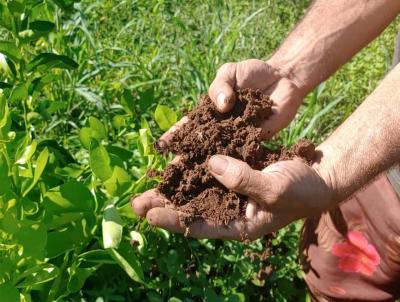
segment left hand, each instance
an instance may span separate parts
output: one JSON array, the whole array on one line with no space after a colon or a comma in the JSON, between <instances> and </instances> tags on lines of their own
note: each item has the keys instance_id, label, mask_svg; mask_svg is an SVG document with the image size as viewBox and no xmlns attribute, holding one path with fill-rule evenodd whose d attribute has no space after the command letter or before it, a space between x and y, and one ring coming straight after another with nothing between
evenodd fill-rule
<instances>
[{"instance_id":1,"label":"left hand","mask_svg":"<svg viewBox=\"0 0 400 302\"><path fill-rule=\"evenodd\" d=\"M311 167L300 160L281 161L266 167L263 171L253 170L245 163L233 158L221 155L216 155L209 160L209 170L214 177L229 189L249 197L249 201L245 213L246 220L233 220L229 226L216 226L209 222L199 220L190 225L188 235L197 238L216 238L236 240L248 239L253 240L264 235L275 231L298 219L318 214L332 206L332 191L330 183L321 177L316 166ZM179 221L179 213L171 207L165 207L166 199L159 193L153 189L132 200L132 207L139 216L146 217L150 224L166 229L172 232L184 233L186 229ZM247 234L244 239L242 234Z\"/></svg>"}]
</instances>

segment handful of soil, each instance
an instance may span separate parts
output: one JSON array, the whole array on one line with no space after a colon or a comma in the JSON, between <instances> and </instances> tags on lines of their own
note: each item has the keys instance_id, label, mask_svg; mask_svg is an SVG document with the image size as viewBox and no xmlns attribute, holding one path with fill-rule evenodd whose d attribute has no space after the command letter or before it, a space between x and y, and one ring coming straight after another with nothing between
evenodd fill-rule
<instances>
[{"instance_id":1,"label":"handful of soil","mask_svg":"<svg viewBox=\"0 0 400 302\"><path fill-rule=\"evenodd\" d=\"M165 197L171 201L173 207L181 213L180 220L187 228L194 220L203 219L218 225L228 225L233 219L244 219L244 214L247 202L247 197L229 190L222 185L208 172L207 165L209 159L212 155L220 154L232 157L246 162L254 169L260 170L277 161L299 157L310 163L313 159L315 147L312 143L304 140L299 141L293 148L276 151L269 150L262 145L261 124L267 118L272 115L272 101L259 90L244 89L237 91L237 100L233 109L228 113L222 114L217 111L209 96L202 96L198 106L188 114L189 121L176 131L171 141L168 145L157 142L156 147L158 151L164 153L171 152L181 157L179 162L167 166L162 176L162 182L158 185L158 189Z\"/></svg>"}]
</instances>

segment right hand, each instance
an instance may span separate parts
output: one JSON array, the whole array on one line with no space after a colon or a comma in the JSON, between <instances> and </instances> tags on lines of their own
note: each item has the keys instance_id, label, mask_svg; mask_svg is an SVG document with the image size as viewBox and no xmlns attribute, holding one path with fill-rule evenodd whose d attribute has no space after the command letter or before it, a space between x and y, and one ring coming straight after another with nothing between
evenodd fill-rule
<instances>
[{"instance_id":1,"label":"right hand","mask_svg":"<svg viewBox=\"0 0 400 302\"><path fill-rule=\"evenodd\" d=\"M264 138L270 138L277 132L287 126L295 116L306 92L301 91L291 80L283 75L279 70L279 68L274 66L270 63L255 59L248 59L250 60L241 61L237 63L227 63L221 66L217 72L217 74L209 89L209 95L215 104L218 110L222 113L228 112L233 108L236 98L235 90L248 88L257 89L270 96L273 101L273 115L268 118L262 125L262 133Z\"/></svg>"},{"instance_id":2,"label":"right hand","mask_svg":"<svg viewBox=\"0 0 400 302\"><path fill-rule=\"evenodd\" d=\"M261 90L265 94L269 95L273 103L272 109L273 114L261 124L263 138L266 139L270 138L276 133L287 126L295 116L299 107L301 104L306 93L297 87L289 78L284 76L279 70L270 63L255 59L250 59L236 63L227 63L221 66L217 72L216 76L209 88L209 95L219 112L224 113L229 112L234 106L236 99L236 95L235 90L248 88ZM168 144L173 136L175 131L181 127L187 121L187 117L185 116L160 137L159 143Z\"/></svg>"}]
</instances>

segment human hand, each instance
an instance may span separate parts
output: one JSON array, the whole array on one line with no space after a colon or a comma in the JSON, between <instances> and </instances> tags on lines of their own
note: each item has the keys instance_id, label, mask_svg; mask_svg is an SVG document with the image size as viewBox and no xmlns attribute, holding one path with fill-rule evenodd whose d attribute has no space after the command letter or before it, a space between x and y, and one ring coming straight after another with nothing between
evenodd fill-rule
<instances>
[{"instance_id":1,"label":"human hand","mask_svg":"<svg viewBox=\"0 0 400 302\"><path fill-rule=\"evenodd\" d=\"M218 110L223 113L230 111L234 105L236 98L235 90L247 88L257 89L268 95L274 101L273 108L273 115L268 118L261 126L263 131L262 134L265 138L270 138L274 134L288 125L294 117L298 109L302 102L305 92L301 91L290 79L286 77L280 72L278 67L274 66L272 62L266 62L255 59L250 59L234 63L227 63L221 66L217 72L216 76L209 89L209 96L214 102Z\"/></svg>"},{"instance_id":2,"label":"human hand","mask_svg":"<svg viewBox=\"0 0 400 302\"><path fill-rule=\"evenodd\" d=\"M234 220L227 226L216 226L206 221L196 221L190 226L188 235L197 238L216 238L238 240L248 239L253 240L261 236L279 229L295 220L315 215L330 208L332 204L332 191L330 183L321 177L317 166L311 167L300 160L281 161L266 167L263 171L253 170L246 163L227 156L218 155L212 157L209 163L209 171L214 177L229 189L249 197L249 201L245 213L245 220ZM173 232L183 233L187 231L185 226L179 222L179 212L168 205L168 200L155 190L151 190L132 200L132 207L139 216L146 217L149 223Z\"/></svg>"}]
</instances>

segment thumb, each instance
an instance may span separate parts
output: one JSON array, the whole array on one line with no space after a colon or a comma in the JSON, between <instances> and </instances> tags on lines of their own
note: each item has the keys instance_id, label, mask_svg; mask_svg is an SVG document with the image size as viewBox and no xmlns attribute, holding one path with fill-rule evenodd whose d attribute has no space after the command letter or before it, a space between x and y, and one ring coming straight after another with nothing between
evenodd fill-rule
<instances>
[{"instance_id":1,"label":"thumb","mask_svg":"<svg viewBox=\"0 0 400 302\"><path fill-rule=\"evenodd\" d=\"M255 201L266 205L267 192L271 192L271 184L267 175L267 174L257 170L253 170L249 165L244 162L227 156L220 155L216 155L210 158L208 165L209 170L212 175L227 188L241 194L248 196Z\"/></svg>"},{"instance_id":2,"label":"thumb","mask_svg":"<svg viewBox=\"0 0 400 302\"><path fill-rule=\"evenodd\" d=\"M236 97L234 90L236 83L236 63L226 63L220 67L213 82L211 84L209 90L209 96L216 106L217 110L222 113L229 112L233 107L235 103Z\"/></svg>"}]
</instances>

